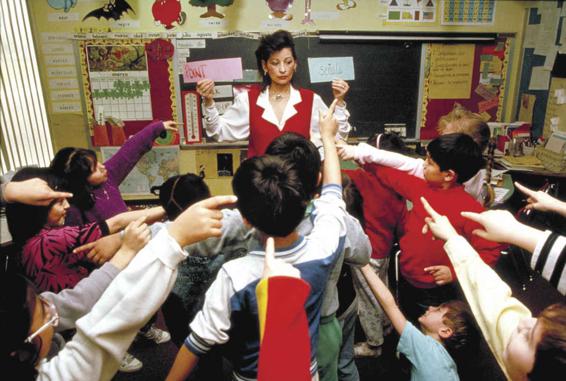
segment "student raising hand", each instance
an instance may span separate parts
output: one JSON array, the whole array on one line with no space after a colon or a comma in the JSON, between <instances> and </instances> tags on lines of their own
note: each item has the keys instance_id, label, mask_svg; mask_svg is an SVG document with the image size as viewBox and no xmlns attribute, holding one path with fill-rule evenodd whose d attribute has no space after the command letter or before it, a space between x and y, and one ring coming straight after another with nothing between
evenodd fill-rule
<instances>
[{"instance_id":1,"label":"student raising hand","mask_svg":"<svg viewBox=\"0 0 566 381\"><path fill-rule=\"evenodd\" d=\"M566 203L559 200L549 195L549 194L542 190L535 191L524 186L517 182L514 182L515 186L523 193L528 196L527 201L526 209L533 209L545 212L551 211L552 212L556 212L562 215L562 216L566 216Z\"/></svg>"}]
</instances>

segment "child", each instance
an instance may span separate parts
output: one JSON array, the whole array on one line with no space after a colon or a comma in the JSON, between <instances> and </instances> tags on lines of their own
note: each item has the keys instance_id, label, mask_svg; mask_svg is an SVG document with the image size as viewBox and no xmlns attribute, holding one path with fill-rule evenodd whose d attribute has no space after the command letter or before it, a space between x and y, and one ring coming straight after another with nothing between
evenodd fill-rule
<instances>
[{"instance_id":1,"label":"child","mask_svg":"<svg viewBox=\"0 0 566 381\"><path fill-rule=\"evenodd\" d=\"M0 295L0 326L5 327L4 337L0 344L0 365L13 379L62 380L76 380L81 379L110 380L117 371L120 360L141 326L154 314L165 299L175 281L177 264L188 256L180 247L220 234L221 222L217 213L219 207L237 201L234 196L220 196L194 204L144 247L130 265L126 266L136 252L146 241L147 235L140 220L135 230L142 242L133 246L125 244L109 263L79 283L74 290L66 290L57 295L49 292L38 296L31 286L21 277L7 276L0 278L2 290L11 290ZM54 358L44 361L45 355L50 346L53 329L59 323L63 328L77 326L77 334ZM106 289L110 276L126 267ZM128 231L124 243L128 242Z\"/></svg>"},{"instance_id":2,"label":"child","mask_svg":"<svg viewBox=\"0 0 566 381\"><path fill-rule=\"evenodd\" d=\"M399 259L402 278L399 286L402 306L410 319L416 319L430 306L437 306L442 302L456 298L456 291L452 283L455 279L449 261L443 254L441 244L430 236L423 237L421 233L422 223L426 213L418 200L422 196L426 197L439 209L455 221L457 230L470 239L486 263L493 266L499 257L501 247L473 235L472 232L478 225L459 216L462 210L483 211L481 205L465 192L461 184L469 179L482 165L483 161L479 147L470 136L460 133L439 136L426 147L428 151L424 169L424 180L394 169L375 165L365 165L365 169L379 177L384 184L413 203L413 209L408 212L400 242L401 254Z\"/></svg>"},{"instance_id":3,"label":"child","mask_svg":"<svg viewBox=\"0 0 566 381\"><path fill-rule=\"evenodd\" d=\"M155 139L165 131L176 131L176 123L172 121L160 122L150 124L127 140L117 153L103 164L98 162L95 152L87 149L68 147L58 151L50 165L54 172L68 182L67 188L73 195L71 206L68 210L65 224L69 226L82 225L93 222L100 222L128 210L127 206L122 198L118 187L131 171L144 154L150 150Z\"/></svg>"},{"instance_id":4,"label":"child","mask_svg":"<svg viewBox=\"0 0 566 381\"><path fill-rule=\"evenodd\" d=\"M397 230L401 225L402 217L406 212L405 201L396 193L383 184L380 179L362 168L354 170L342 170L355 185L364 201L363 215L365 222L364 230L370 239L372 250L370 263L376 274L387 284L390 256ZM353 269L354 286L358 297L358 309L359 319L366 338L365 342L357 343L354 347L355 357L379 357L384 339L384 328L390 325L387 317L366 282L359 269ZM368 143L373 145L382 150L400 153L408 152L406 146L398 135L391 133L377 134L368 139Z\"/></svg>"},{"instance_id":5,"label":"child","mask_svg":"<svg viewBox=\"0 0 566 381\"><path fill-rule=\"evenodd\" d=\"M295 265L301 273L302 277L311 287L311 292L305 306L307 313L311 338L311 376L316 374L316 351L319 317L323 292L332 263L339 254L345 233L344 212L341 192L339 164L334 142L337 126L333 116L334 103L326 116L322 117L320 127L326 158L324 165L322 196L314 202L318 210L314 218L314 228L308 237L303 238L294 230L303 218L307 204L305 193L296 170L289 164L276 157L255 157L242 163L233 180L234 193L238 196L238 208L246 221L256 229L260 241L264 241L270 235L274 237L277 257ZM257 307L255 288L261 276L264 253L261 245L244 257L229 262L224 265L208 292L203 309L191 324L192 332L179 352L167 380L184 380L198 361L198 356L205 354L214 345L228 342L228 350L232 355L234 376L255 379L257 375L257 362L259 346Z\"/></svg>"},{"instance_id":6,"label":"child","mask_svg":"<svg viewBox=\"0 0 566 381\"><path fill-rule=\"evenodd\" d=\"M121 239L119 234L113 234L123 229L129 223L140 217L146 216L148 224L163 217L164 212L162 208L153 208L139 211L123 213L103 221L81 226L63 226L69 204L65 198L60 198L46 206L35 206L16 203L8 205L6 210L9 229L14 241L21 249L20 261L26 274L40 291L58 292L65 288L74 287L78 281L87 276L94 268L110 259L120 245ZM43 180L53 189L58 189L62 181L47 168L35 168L29 167L21 170L14 176L14 181L18 181L36 177ZM106 252L95 252L87 254L72 252L75 248L86 243L96 241L105 236L105 244L108 248Z\"/></svg>"},{"instance_id":7,"label":"child","mask_svg":"<svg viewBox=\"0 0 566 381\"><path fill-rule=\"evenodd\" d=\"M355 147L347 146L343 146L339 148L339 154L343 160L349 160L353 159L363 164L372 163L383 165L401 170L417 177L424 178L424 160L418 159L403 155L374 148L367 144L362 143ZM471 112L456 103L452 112L440 118L437 129L440 135L455 133L464 133L472 137L475 142L479 145L481 153L485 150L488 144L490 137L490 130L487 124L483 121L479 115ZM466 191L476 199L480 203L484 204L484 196L482 193L482 188L486 175L486 171L482 169L478 172L472 174L471 178L463 182ZM494 157L490 157L488 160L492 161Z\"/></svg>"},{"instance_id":8,"label":"child","mask_svg":"<svg viewBox=\"0 0 566 381\"><path fill-rule=\"evenodd\" d=\"M411 363L411 380L459 380L456 364L452 357L458 356L473 344L475 329L473 323L473 317L464 303L459 301L451 301L443 303L437 307L430 307L418 320L420 327L420 331L410 322L405 317L396 304L392 294L370 266L364 266L361 270L375 296L379 301L400 337L399 343L397 348L400 353L404 354Z\"/></svg>"},{"instance_id":9,"label":"child","mask_svg":"<svg viewBox=\"0 0 566 381\"><path fill-rule=\"evenodd\" d=\"M531 312L520 302L511 296L511 291L507 284L490 268L483 262L475 250L454 228L447 217L439 214L422 198L422 203L428 215L425 220L427 228L439 239L446 241L444 247L453 265L461 287L484 336L499 364L510 380L551 380L566 372L566 304L562 303L552 305L543 310L538 319L532 317ZM478 216L473 213L466 213L466 217L481 220L486 231L479 229L476 233L490 239L505 237L505 241L518 242L532 240L533 231L522 229L515 231L516 226L505 219L488 217L486 212Z\"/></svg>"}]
</instances>

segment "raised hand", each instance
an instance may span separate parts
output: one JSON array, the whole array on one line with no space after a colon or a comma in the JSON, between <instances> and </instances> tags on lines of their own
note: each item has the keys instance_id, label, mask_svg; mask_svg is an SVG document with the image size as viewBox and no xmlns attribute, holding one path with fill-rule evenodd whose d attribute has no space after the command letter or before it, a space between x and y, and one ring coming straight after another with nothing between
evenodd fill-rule
<instances>
[{"instance_id":1,"label":"raised hand","mask_svg":"<svg viewBox=\"0 0 566 381\"><path fill-rule=\"evenodd\" d=\"M197 84L196 89L198 94L202 96L205 100L205 106L208 106L207 107L212 105L214 101L213 101L215 85L214 81L208 79L204 79L202 80L197 82Z\"/></svg>"},{"instance_id":2,"label":"raised hand","mask_svg":"<svg viewBox=\"0 0 566 381\"><path fill-rule=\"evenodd\" d=\"M332 81L332 90L334 98L341 102L341 105L344 101L344 98L346 94L349 90L349 85L346 81L338 79Z\"/></svg>"},{"instance_id":3,"label":"raised hand","mask_svg":"<svg viewBox=\"0 0 566 381\"><path fill-rule=\"evenodd\" d=\"M434 210L427 201L424 197L420 197L421 201L426 211L430 217L425 217L425 225L423 226L422 233L425 234L427 233L429 229L434 236L445 241L453 237L458 236L458 234L446 216L441 215Z\"/></svg>"},{"instance_id":4,"label":"raised hand","mask_svg":"<svg viewBox=\"0 0 566 381\"><path fill-rule=\"evenodd\" d=\"M547 193L539 190L535 191L524 186L517 182L514 182L515 186L523 193L528 196L527 201L526 209L533 209L541 211L555 211L564 214L562 210L566 210L563 202L551 196Z\"/></svg>"},{"instance_id":5,"label":"raised hand","mask_svg":"<svg viewBox=\"0 0 566 381\"><path fill-rule=\"evenodd\" d=\"M165 130L173 132L177 132L178 130L178 126L176 122L171 120L163 122Z\"/></svg>"},{"instance_id":6,"label":"raised hand","mask_svg":"<svg viewBox=\"0 0 566 381\"><path fill-rule=\"evenodd\" d=\"M336 98L332 103L329 108L324 115L320 109L319 112L319 126L322 139L325 137L334 140L338 129L338 124L334 116L333 116L336 105L338 101Z\"/></svg>"},{"instance_id":7,"label":"raised hand","mask_svg":"<svg viewBox=\"0 0 566 381\"><path fill-rule=\"evenodd\" d=\"M38 206L46 206L56 199L63 198L69 198L73 196L72 193L56 191L50 188L44 180L37 178L34 178L23 181L16 181L7 183L4 190L4 197L7 203L12 203L19 202L19 203Z\"/></svg>"},{"instance_id":8,"label":"raised hand","mask_svg":"<svg viewBox=\"0 0 566 381\"><path fill-rule=\"evenodd\" d=\"M520 230L523 225L515 219L513 215L510 212L502 210L489 210L481 213L465 212L461 212L462 216L475 222L482 225L483 229L474 229L473 234L485 239L496 242L512 242L514 235Z\"/></svg>"},{"instance_id":9,"label":"raised hand","mask_svg":"<svg viewBox=\"0 0 566 381\"><path fill-rule=\"evenodd\" d=\"M132 222L125 228L121 247L109 262L121 269L125 268L139 251L148 243L151 237L151 233L149 228L145 221L145 217L142 217Z\"/></svg>"},{"instance_id":10,"label":"raised hand","mask_svg":"<svg viewBox=\"0 0 566 381\"><path fill-rule=\"evenodd\" d=\"M196 203L189 207L168 226L169 234L178 242L181 247L212 237L217 237L221 235L222 219L223 216L220 208L229 206L237 201L237 196L215 196Z\"/></svg>"},{"instance_id":11,"label":"raised hand","mask_svg":"<svg viewBox=\"0 0 566 381\"><path fill-rule=\"evenodd\" d=\"M433 276L435 283L440 286L453 282L453 278L449 267L444 265L438 265L434 266L425 267L424 271L428 273Z\"/></svg>"},{"instance_id":12,"label":"raised hand","mask_svg":"<svg viewBox=\"0 0 566 381\"><path fill-rule=\"evenodd\" d=\"M300 278L300 271L292 265L285 262L279 259L276 259L274 255L274 241L272 237L269 237L266 242L265 257L263 274L263 278L266 278L276 276L286 276L296 278Z\"/></svg>"}]
</instances>

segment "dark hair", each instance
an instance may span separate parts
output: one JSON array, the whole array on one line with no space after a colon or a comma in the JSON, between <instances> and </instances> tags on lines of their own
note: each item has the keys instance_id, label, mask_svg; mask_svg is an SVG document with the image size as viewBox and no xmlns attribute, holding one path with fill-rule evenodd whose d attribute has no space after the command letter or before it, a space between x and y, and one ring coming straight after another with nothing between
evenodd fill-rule
<instances>
[{"instance_id":1,"label":"dark hair","mask_svg":"<svg viewBox=\"0 0 566 381\"><path fill-rule=\"evenodd\" d=\"M1 370L3 374L10 374L13 379L24 380L34 380L37 376L35 365L39 354L39 350L34 343L26 343L25 341L31 326L33 313L35 307L36 293L32 283L22 276L8 271L0 277L0 288L8 291L0 294L0 326L3 332L3 336L0 342L0 358Z\"/></svg>"},{"instance_id":2,"label":"dark hair","mask_svg":"<svg viewBox=\"0 0 566 381\"><path fill-rule=\"evenodd\" d=\"M346 173L342 172L341 176L342 178L342 184L343 190L342 192L344 201L346 205L346 209L349 214L357 219L362 227L365 228L365 220L363 212L364 208L364 201L362 196L359 190L355 184Z\"/></svg>"},{"instance_id":3,"label":"dark hair","mask_svg":"<svg viewBox=\"0 0 566 381\"><path fill-rule=\"evenodd\" d=\"M272 54L286 48L290 48L294 59L297 60L297 54L296 56L295 45L292 36L288 31L283 30L279 30L271 34L265 35L260 39L260 44L256 50L255 53L258 70L263 79L262 82L262 89L264 89L271 84L271 78L263 71L262 61L267 62Z\"/></svg>"},{"instance_id":4,"label":"dark hair","mask_svg":"<svg viewBox=\"0 0 566 381\"><path fill-rule=\"evenodd\" d=\"M376 133L368 138L367 143L377 148L389 151L398 153L403 154L409 153L410 151L399 134L395 132L387 132L383 133ZM378 139L379 141L379 147L378 144Z\"/></svg>"},{"instance_id":5,"label":"dark hair","mask_svg":"<svg viewBox=\"0 0 566 381\"><path fill-rule=\"evenodd\" d=\"M189 206L199 201L210 197L210 192L209 188L201 176L191 173L183 175L172 176L161 185L152 187L151 192L159 195L160 204L165 210L169 220L173 220L185 210Z\"/></svg>"},{"instance_id":6,"label":"dark hair","mask_svg":"<svg viewBox=\"0 0 566 381\"><path fill-rule=\"evenodd\" d=\"M446 338L441 339L443 344L447 350L455 360L461 360L468 354L477 348L479 344L479 332L475 324L475 321L472 313L468 306L463 301L455 300L451 300L440 305L441 308L446 308L447 310L442 319L444 324L448 326L452 331L452 335Z\"/></svg>"},{"instance_id":7,"label":"dark hair","mask_svg":"<svg viewBox=\"0 0 566 381\"><path fill-rule=\"evenodd\" d=\"M295 133L289 132L281 135L274 139L269 145L266 150L266 155L271 155L278 156L292 165L297 171L302 183L306 196L311 199L317 191L318 187L318 183L321 166L321 159L320 154L316 147L311 141L300 135Z\"/></svg>"},{"instance_id":8,"label":"dark hair","mask_svg":"<svg viewBox=\"0 0 566 381\"><path fill-rule=\"evenodd\" d=\"M298 171L289 163L276 156L267 155L248 159L242 162L235 174L232 183L234 194L238 197L237 206L243 217L253 226L265 234L277 237L285 237L294 231L303 218L306 210L307 200Z\"/></svg>"},{"instance_id":9,"label":"dark hair","mask_svg":"<svg viewBox=\"0 0 566 381\"><path fill-rule=\"evenodd\" d=\"M6 212L9 231L15 244L22 247L28 239L34 236L44 227L47 222L48 213L55 200L47 206L37 206L18 203L7 204L6 208ZM37 178L44 180L51 189L58 190L65 190L65 181L61 178L53 173L49 168L25 167L16 173L11 181L22 181Z\"/></svg>"},{"instance_id":10,"label":"dark hair","mask_svg":"<svg viewBox=\"0 0 566 381\"><path fill-rule=\"evenodd\" d=\"M57 175L63 177L67 182L67 189L74 194L70 202L83 211L91 209L94 205L95 201L91 194L92 188L87 179L93 173L93 167L97 165L98 160L94 151L87 149L70 147L66 147L59 150L51 162L50 167Z\"/></svg>"},{"instance_id":11,"label":"dark hair","mask_svg":"<svg viewBox=\"0 0 566 381\"><path fill-rule=\"evenodd\" d=\"M471 178L484 166L484 162L480 148L469 135L462 133L455 133L439 136L428 144L427 149L431 157L438 165L442 171L453 170L457 175L456 181L461 184L465 182Z\"/></svg>"},{"instance_id":12,"label":"dark hair","mask_svg":"<svg viewBox=\"0 0 566 381\"><path fill-rule=\"evenodd\" d=\"M534 381L538 381L554 379L557 375L566 373L566 304L562 303L556 303L544 309L539 316L537 324L541 324L543 333L541 339L536 348L534 365L532 370L528 375L528 379Z\"/></svg>"}]
</instances>

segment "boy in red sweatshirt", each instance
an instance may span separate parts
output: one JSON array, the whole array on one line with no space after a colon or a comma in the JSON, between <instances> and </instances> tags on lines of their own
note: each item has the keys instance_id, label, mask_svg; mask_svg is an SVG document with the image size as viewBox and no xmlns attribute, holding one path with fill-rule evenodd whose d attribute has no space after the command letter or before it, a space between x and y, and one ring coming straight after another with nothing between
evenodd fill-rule
<instances>
[{"instance_id":1,"label":"boy in red sweatshirt","mask_svg":"<svg viewBox=\"0 0 566 381\"><path fill-rule=\"evenodd\" d=\"M403 234L400 240L401 255L399 259L401 276L400 286L401 305L410 319L415 319L422 315L429 306L437 306L458 296L454 283L456 279L454 270L443 250L443 243L434 239L430 232L423 235L423 222L427 214L419 200L421 196L425 197L441 215L445 215L453 222L458 233L468 239L488 265L494 266L502 248L499 244L487 241L473 234L474 230L480 228L478 224L462 217L460 213L466 211L480 212L485 209L463 189L462 184L476 174L484 163L480 149L470 136L460 133L441 136L430 142L427 148L427 156L424 166L424 180L398 170L368 163L363 168L379 177L384 184L413 203L413 208L409 212L404 223Z\"/></svg>"}]
</instances>

